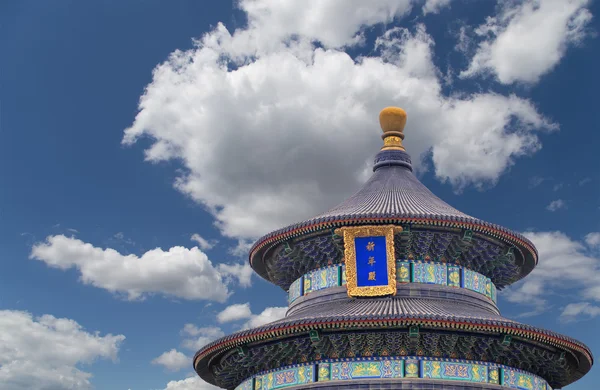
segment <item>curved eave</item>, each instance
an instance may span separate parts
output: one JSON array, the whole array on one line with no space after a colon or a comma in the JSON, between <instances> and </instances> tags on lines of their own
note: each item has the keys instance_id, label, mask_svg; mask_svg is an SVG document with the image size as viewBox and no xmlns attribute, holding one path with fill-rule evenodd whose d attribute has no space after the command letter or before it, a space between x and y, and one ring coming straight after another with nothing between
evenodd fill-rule
<instances>
[{"instance_id":1,"label":"curved eave","mask_svg":"<svg viewBox=\"0 0 600 390\"><path fill-rule=\"evenodd\" d=\"M291 225L287 227L273 232L260 238L253 246L250 251L249 259L251 267L264 279L271 281L266 271L264 259L270 249L283 241L312 233L334 229L343 226L356 226L370 224L404 224L411 223L435 226L468 229L499 240L511 245L517 246L524 256L521 272L515 280L521 279L529 274L537 264L538 256L536 248L527 238L504 227L475 219L460 217L445 218L441 216L430 216L400 217L373 215L367 215L361 217L347 216L320 218L297 224Z\"/></svg>"},{"instance_id":2,"label":"curved eave","mask_svg":"<svg viewBox=\"0 0 600 390\"><path fill-rule=\"evenodd\" d=\"M367 319L338 319L316 320L303 320L260 327L245 331L238 332L215 341L205 346L195 354L193 361L195 371L205 380L214 383L209 367L212 361L231 349L251 343L296 336L314 329L341 330L357 327L364 329L378 329L405 328L412 325L417 325L428 328L458 330L487 333L506 334L552 346L571 352L577 359L579 363L575 380L586 374L593 364L593 357L589 348L579 341L545 330L518 323L487 320L456 319L458 320L434 319L432 315L417 316L375 317Z\"/></svg>"}]
</instances>

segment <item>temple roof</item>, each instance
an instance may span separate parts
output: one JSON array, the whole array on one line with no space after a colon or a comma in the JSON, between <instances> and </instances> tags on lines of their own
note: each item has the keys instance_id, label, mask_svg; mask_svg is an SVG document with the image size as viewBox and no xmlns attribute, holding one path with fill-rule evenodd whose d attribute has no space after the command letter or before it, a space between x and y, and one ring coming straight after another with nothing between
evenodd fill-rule
<instances>
[{"instance_id":1,"label":"temple roof","mask_svg":"<svg viewBox=\"0 0 600 390\"><path fill-rule=\"evenodd\" d=\"M590 370L593 363L593 357L588 347L578 341L554 332L519 323L474 305L453 302L445 299L391 297L384 298L343 299L316 304L294 312L283 319L255 328L238 332L215 341L201 348L194 357L194 366L199 375L210 383L216 383L215 372L209 369L209 364L222 364L222 359L227 359L237 347L250 348L267 348L273 356L278 345L295 345L294 351L300 351L297 343L312 330L323 332L323 338L331 334L352 333L361 337L373 332L392 332L396 337L407 338L406 327L417 324L422 332L432 334L436 337L475 337L479 340L470 351L474 360L481 359L476 354L492 356L495 361L517 368L526 369L551 381L554 386L564 386L578 379ZM514 343L527 347L501 348L502 335L512 335ZM248 361L256 363L255 351L246 354ZM564 363L560 363L559 356L564 350L569 356ZM554 366L552 372L542 366L547 363ZM230 373L231 367L224 369L218 372ZM308 352L315 350L308 343ZM359 329L359 333L347 332ZM490 347L490 342L497 346Z\"/></svg>"},{"instance_id":2,"label":"temple roof","mask_svg":"<svg viewBox=\"0 0 600 390\"><path fill-rule=\"evenodd\" d=\"M537 265L537 252L532 243L521 235L503 227L474 218L454 208L436 196L416 178L412 171L411 159L402 146L403 132L406 115L403 110L394 108L383 109L379 117L383 131L384 146L375 159L372 176L359 191L338 205L326 212L302 222L294 224L265 235L256 242L250 252L250 264L263 277L270 280L265 264L265 256L272 256L266 252L281 242L318 231L344 226L371 224L416 224L429 226L433 229L440 226L450 227L479 232L486 236L503 241L506 246L517 248L515 265L519 268L512 281L513 282L527 275Z\"/></svg>"}]
</instances>

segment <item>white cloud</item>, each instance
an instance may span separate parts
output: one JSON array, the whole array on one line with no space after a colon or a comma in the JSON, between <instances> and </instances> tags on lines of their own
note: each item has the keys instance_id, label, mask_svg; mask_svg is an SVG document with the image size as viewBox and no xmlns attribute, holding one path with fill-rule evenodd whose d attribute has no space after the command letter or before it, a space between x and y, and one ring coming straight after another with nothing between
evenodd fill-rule
<instances>
[{"instance_id":1,"label":"white cloud","mask_svg":"<svg viewBox=\"0 0 600 390\"><path fill-rule=\"evenodd\" d=\"M178 371L185 368L190 368L192 365L192 358L187 356L180 352L175 349L171 349L170 351L165 352L158 357L152 360L152 364L161 365L170 371Z\"/></svg>"},{"instance_id":2,"label":"white cloud","mask_svg":"<svg viewBox=\"0 0 600 390\"><path fill-rule=\"evenodd\" d=\"M221 337L225 336L225 334L221 328L212 326L199 328L192 324L186 324L182 330L182 334L187 336L182 343L182 346L192 351L196 351L211 342Z\"/></svg>"},{"instance_id":3,"label":"white cloud","mask_svg":"<svg viewBox=\"0 0 600 390\"><path fill-rule=\"evenodd\" d=\"M583 243L573 240L561 232L529 232L523 234L531 240L538 250L539 256L539 264L528 277L505 290L502 294L511 302L533 305L535 309L533 313L538 314L548 309L548 300L552 294L563 295L570 289L586 299L600 301L600 259L592 253ZM574 311L568 311L567 314L574 313ZM572 306L570 310L575 310Z\"/></svg>"},{"instance_id":4,"label":"white cloud","mask_svg":"<svg viewBox=\"0 0 600 390\"><path fill-rule=\"evenodd\" d=\"M566 204L562 199L558 199L551 202L546 208L547 210L552 212L557 211L557 210L566 208Z\"/></svg>"},{"instance_id":5,"label":"white cloud","mask_svg":"<svg viewBox=\"0 0 600 390\"><path fill-rule=\"evenodd\" d=\"M501 83L508 84L516 82L535 83L558 64L569 47L580 43L586 36L586 27L593 17L587 7L590 0L522 0L501 2L499 14L486 20L475 32L484 39L480 44L467 70L461 73L461 77L470 77L487 72L493 73Z\"/></svg>"},{"instance_id":6,"label":"white cloud","mask_svg":"<svg viewBox=\"0 0 600 390\"><path fill-rule=\"evenodd\" d=\"M197 242L202 250L209 250L213 248L218 242L219 241L214 239L210 240L207 240L198 234L196 233L192 235L190 239L193 241Z\"/></svg>"},{"instance_id":7,"label":"white cloud","mask_svg":"<svg viewBox=\"0 0 600 390\"><path fill-rule=\"evenodd\" d=\"M243 319L250 318L252 315L249 302L244 304L234 304L229 306L219 313L217 315L217 320L219 323L223 323L235 321Z\"/></svg>"},{"instance_id":8,"label":"white cloud","mask_svg":"<svg viewBox=\"0 0 600 390\"><path fill-rule=\"evenodd\" d=\"M46 241L33 246L30 258L45 262L48 266L65 270L75 267L80 273L81 282L116 293L125 294L129 300L143 299L149 294L162 294L187 299L204 299L222 302L226 300L230 292L223 279L232 276L240 279L240 284L246 286L250 283L248 273L242 266L219 264L216 268L205 254L197 248L188 249L181 247L172 247L167 252L159 248L148 251L140 257L133 255L124 255L113 249L102 249L74 238L58 235L48 237Z\"/></svg>"},{"instance_id":9,"label":"white cloud","mask_svg":"<svg viewBox=\"0 0 600 390\"><path fill-rule=\"evenodd\" d=\"M53 389L91 389L91 374L77 367L81 364L90 364L99 358L116 360L120 345L126 337L122 335L110 335L100 336L98 332L88 333L76 322L70 319L56 317L49 315L33 318L30 313L19 311L1 310L0 315L0 387L4 389L18 390Z\"/></svg>"},{"instance_id":10,"label":"white cloud","mask_svg":"<svg viewBox=\"0 0 600 390\"><path fill-rule=\"evenodd\" d=\"M167 387L163 390L205 390L220 389L220 388L212 385L204 381L198 377L191 377L186 379L177 381L172 381L168 382Z\"/></svg>"},{"instance_id":11,"label":"white cloud","mask_svg":"<svg viewBox=\"0 0 600 390\"><path fill-rule=\"evenodd\" d=\"M596 317L600 315L600 307L592 305L587 302L581 302L577 303L571 303L566 306L561 314L561 319L565 321L569 321L573 320L579 316L584 315L592 318Z\"/></svg>"},{"instance_id":12,"label":"white cloud","mask_svg":"<svg viewBox=\"0 0 600 390\"><path fill-rule=\"evenodd\" d=\"M423 6L422 10L424 15L428 14L429 13L439 13L441 9L450 5L451 0L426 0L425 4Z\"/></svg>"},{"instance_id":13,"label":"white cloud","mask_svg":"<svg viewBox=\"0 0 600 390\"><path fill-rule=\"evenodd\" d=\"M305 0L301 2L293 1L269 0L242 0L238 6L247 14L249 29L238 31L240 37L230 45L233 50L238 49L235 45L243 42L249 44L248 50L267 50L280 46L281 42L293 36L300 36L314 41L318 41L327 47L340 47L362 41L357 35L362 27L391 22L395 17L399 17L409 12L414 1L408 0L372 0L368 2L361 0Z\"/></svg>"},{"instance_id":14,"label":"white cloud","mask_svg":"<svg viewBox=\"0 0 600 390\"><path fill-rule=\"evenodd\" d=\"M285 315L288 309L287 307L268 307L260 313L256 315L252 315L249 321L246 322L243 327L245 329L257 327L264 325L283 318Z\"/></svg>"},{"instance_id":15,"label":"white cloud","mask_svg":"<svg viewBox=\"0 0 600 390\"><path fill-rule=\"evenodd\" d=\"M587 245L593 248L595 247L599 247L600 245L600 232L594 232L587 234L585 237L585 241Z\"/></svg>"},{"instance_id":16,"label":"white cloud","mask_svg":"<svg viewBox=\"0 0 600 390\"><path fill-rule=\"evenodd\" d=\"M241 7L249 12L250 28L230 34L223 25L202 37L194 50L173 53L168 61L158 66L140 102L140 110L132 126L125 131L123 142L130 145L145 135L154 141L145 158L151 162L179 159L185 168L175 182L176 188L207 208L215 217L217 226L225 236L241 239L251 239L290 223L308 218L334 205L357 189L369 168L369 163L381 145L377 120L379 109L394 104L404 107L409 115L406 144L417 168L424 169L419 157L431 154L436 176L460 189L468 185L494 184L519 156L531 154L541 147L535 131L557 128L540 114L529 101L512 96L481 93L447 97L442 94L442 83L432 59L434 42L421 25L413 32L395 27L378 39L370 57L353 58L341 51L318 48L310 44L309 40L318 40L333 48L351 41L361 27L404 13L396 1L370 3L363 12L344 1L315 3L316 9L304 3L258 1L242 2ZM284 42L280 37L286 34L297 34L296 40ZM341 13L329 13L339 8Z\"/></svg>"},{"instance_id":17,"label":"white cloud","mask_svg":"<svg viewBox=\"0 0 600 390\"><path fill-rule=\"evenodd\" d=\"M235 264L219 264L219 270L224 277L225 277L227 281L231 281L231 278L237 279L241 287L249 287L251 284L251 279L254 272L253 270L247 261L242 264L237 263Z\"/></svg>"}]
</instances>

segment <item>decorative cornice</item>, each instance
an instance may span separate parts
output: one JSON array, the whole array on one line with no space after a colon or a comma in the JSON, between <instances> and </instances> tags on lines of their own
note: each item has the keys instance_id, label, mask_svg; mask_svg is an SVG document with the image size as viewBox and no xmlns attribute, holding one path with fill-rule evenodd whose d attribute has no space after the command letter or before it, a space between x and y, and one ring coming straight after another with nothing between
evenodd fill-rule
<instances>
[{"instance_id":1,"label":"decorative cornice","mask_svg":"<svg viewBox=\"0 0 600 390\"><path fill-rule=\"evenodd\" d=\"M478 332L487 332L510 335L568 350L579 352L588 359L589 365L593 364L593 357L591 351L583 344L573 339L548 331L517 323L503 323L491 320L482 320L474 322L466 319L460 321L431 319L422 317L357 319L349 320L306 320L279 327L263 327L237 333L223 338L209 344L196 353L194 357L194 367L197 367L198 361L212 354L218 353L247 343L277 339L282 337L295 335L313 330L326 329L330 330L339 329L346 330L352 328L368 329L379 328L407 328L414 325L435 329L463 330Z\"/></svg>"},{"instance_id":2,"label":"decorative cornice","mask_svg":"<svg viewBox=\"0 0 600 390\"><path fill-rule=\"evenodd\" d=\"M274 245L282 241L301 236L305 234L310 233L338 228L344 226L354 226L368 224L395 224L397 225L414 223L432 226L447 227L463 229L469 229L475 232L483 233L511 245L517 244L527 249L532 255L536 266L538 261L537 250L530 241L526 238L505 228L486 222L475 220L462 220L458 217L449 219L423 218L416 217L412 218L379 217L375 216L371 217L359 217L361 218L341 216L335 219L331 218L316 219L309 224L304 223L276 231L270 234L265 236L254 244L250 251L250 264L253 265L257 252L269 245Z\"/></svg>"}]
</instances>

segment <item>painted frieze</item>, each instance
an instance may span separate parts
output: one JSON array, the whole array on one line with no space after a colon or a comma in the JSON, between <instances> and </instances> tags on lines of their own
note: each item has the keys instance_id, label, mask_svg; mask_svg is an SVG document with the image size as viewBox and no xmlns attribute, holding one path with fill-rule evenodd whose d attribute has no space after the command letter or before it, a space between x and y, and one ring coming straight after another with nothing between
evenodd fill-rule
<instances>
[{"instance_id":1,"label":"painted frieze","mask_svg":"<svg viewBox=\"0 0 600 390\"><path fill-rule=\"evenodd\" d=\"M443 285L447 284L447 267L445 263L423 262L414 262L413 265L413 282L418 283L439 284Z\"/></svg>"},{"instance_id":2,"label":"painted frieze","mask_svg":"<svg viewBox=\"0 0 600 390\"><path fill-rule=\"evenodd\" d=\"M403 360L383 360L381 361L367 361L341 362L331 363L331 380L347 380L354 379L377 378L402 378L404 373L403 370Z\"/></svg>"},{"instance_id":3,"label":"painted frieze","mask_svg":"<svg viewBox=\"0 0 600 390\"><path fill-rule=\"evenodd\" d=\"M303 292L304 286L304 280L303 276L292 283L289 288L288 295L288 303L290 304L300 297L305 293Z\"/></svg>"},{"instance_id":4,"label":"painted frieze","mask_svg":"<svg viewBox=\"0 0 600 390\"><path fill-rule=\"evenodd\" d=\"M486 283L486 277L480 274L465 268L463 268L463 287L467 289L475 291L485 295L487 281Z\"/></svg>"},{"instance_id":5,"label":"painted frieze","mask_svg":"<svg viewBox=\"0 0 600 390\"><path fill-rule=\"evenodd\" d=\"M546 382L540 378L531 374L519 371L509 368L501 368L501 374L502 380L501 384L506 387L510 388L528 390L547 390Z\"/></svg>"},{"instance_id":6,"label":"painted frieze","mask_svg":"<svg viewBox=\"0 0 600 390\"><path fill-rule=\"evenodd\" d=\"M488 382L488 366L471 363L459 363L430 360L423 360L421 363L421 377L424 378L434 379L455 380L483 383Z\"/></svg>"},{"instance_id":7,"label":"painted frieze","mask_svg":"<svg viewBox=\"0 0 600 390\"><path fill-rule=\"evenodd\" d=\"M397 271L396 272L396 281L399 283L407 283L411 282L411 263L407 261L397 261L396 264Z\"/></svg>"},{"instance_id":8,"label":"painted frieze","mask_svg":"<svg viewBox=\"0 0 600 390\"><path fill-rule=\"evenodd\" d=\"M459 287L461 286L460 281L461 283L461 268L458 266L452 265L448 265L447 268L447 285L453 287Z\"/></svg>"},{"instance_id":9,"label":"painted frieze","mask_svg":"<svg viewBox=\"0 0 600 390\"><path fill-rule=\"evenodd\" d=\"M410 378L419 378L419 361L415 359L407 359L405 362L405 377Z\"/></svg>"},{"instance_id":10,"label":"painted frieze","mask_svg":"<svg viewBox=\"0 0 600 390\"><path fill-rule=\"evenodd\" d=\"M307 365L305 366L300 366L269 373L262 376L262 390L271 390L283 388L314 382L314 365Z\"/></svg>"}]
</instances>

